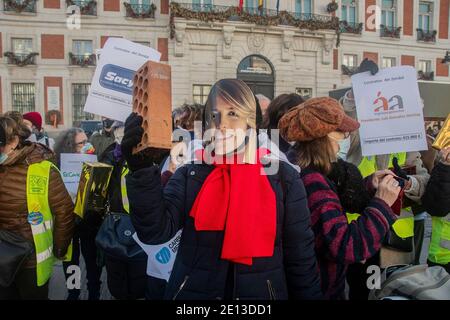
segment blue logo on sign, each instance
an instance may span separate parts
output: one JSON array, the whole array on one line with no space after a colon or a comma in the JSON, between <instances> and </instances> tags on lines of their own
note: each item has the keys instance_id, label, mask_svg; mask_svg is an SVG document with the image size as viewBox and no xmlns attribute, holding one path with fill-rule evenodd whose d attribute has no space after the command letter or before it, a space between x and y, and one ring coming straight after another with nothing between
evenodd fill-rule
<instances>
[{"instance_id":1,"label":"blue logo on sign","mask_svg":"<svg viewBox=\"0 0 450 320\"><path fill-rule=\"evenodd\" d=\"M157 261L163 264L167 264L169 262L171 255L169 250L167 247L163 247L156 255L156 257Z\"/></svg>"},{"instance_id":2,"label":"blue logo on sign","mask_svg":"<svg viewBox=\"0 0 450 320\"><path fill-rule=\"evenodd\" d=\"M133 83L133 79L135 71L110 64L106 64L103 68L101 73L99 82L102 87L127 94L132 95Z\"/></svg>"},{"instance_id":3,"label":"blue logo on sign","mask_svg":"<svg viewBox=\"0 0 450 320\"><path fill-rule=\"evenodd\" d=\"M43 219L43 214L39 212L30 212L27 219L29 224L34 225L38 225L42 223L44 218Z\"/></svg>"}]
</instances>

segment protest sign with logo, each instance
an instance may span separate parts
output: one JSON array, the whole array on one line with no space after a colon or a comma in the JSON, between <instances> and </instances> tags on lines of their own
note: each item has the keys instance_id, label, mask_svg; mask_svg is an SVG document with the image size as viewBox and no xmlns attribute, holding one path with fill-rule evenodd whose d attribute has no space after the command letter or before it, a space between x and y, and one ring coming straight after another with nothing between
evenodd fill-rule
<instances>
[{"instance_id":1,"label":"protest sign with logo","mask_svg":"<svg viewBox=\"0 0 450 320\"><path fill-rule=\"evenodd\" d=\"M97 66L86 102L84 111L99 115L124 122L131 112L132 108L133 80L136 70L149 60L159 62L161 54L158 51L146 46L138 44L128 40L119 38L109 38L101 51L101 58Z\"/></svg>"},{"instance_id":2,"label":"protest sign with logo","mask_svg":"<svg viewBox=\"0 0 450 320\"><path fill-rule=\"evenodd\" d=\"M84 162L97 162L97 156L90 154L73 154L63 153L60 158L61 163L60 170L62 178L67 190L73 199L76 197L77 192L81 174L82 168Z\"/></svg>"},{"instance_id":3,"label":"protest sign with logo","mask_svg":"<svg viewBox=\"0 0 450 320\"><path fill-rule=\"evenodd\" d=\"M148 258L147 265L147 275L151 276L168 281L170 277L176 257L178 250L181 238L182 233L182 229L176 233L174 237L167 242L163 244L157 245L148 245L141 242L138 237L136 233L133 236L133 238L136 242L143 250L147 254Z\"/></svg>"},{"instance_id":4,"label":"protest sign with logo","mask_svg":"<svg viewBox=\"0 0 450 320\"><path fill-rule=\"evenodd\" d=\"M421 102L417 81L416 70L408 65L380 70L375 76L369 72L353 75L351 79L354 93L358 119L361 125L359 130L363 156L369 156L387 154L398 152L409 152L427 150L423 112L423 106Z\"/></svg>"}]
</instances>

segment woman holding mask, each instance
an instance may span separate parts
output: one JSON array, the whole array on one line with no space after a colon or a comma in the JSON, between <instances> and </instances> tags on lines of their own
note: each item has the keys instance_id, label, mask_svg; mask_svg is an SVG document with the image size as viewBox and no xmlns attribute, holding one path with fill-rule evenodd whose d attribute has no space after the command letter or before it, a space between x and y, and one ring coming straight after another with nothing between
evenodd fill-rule
<instances>
[{"instance_id":1,"label":"woman holding mask","mask_svg":"<svg viewBox=\"0 0 450 320\"><path fill-rule=\"evenodd\" d=\"M337 101L331 98L312 98L289 112L279 121L280 134L289 141L296 141L294 148L298 165L302 168L301 174L308 196L308 202L311 212L312 226L316 237L315 241L322 282L322 290L326 297L332 299L344 299L345 279L346 271L349 264L366 260L375 254L380 248L383 240L396 218L391 208L397 198L400 191L399 183L394 179L394 174L387 170L376 172L363 183L362 178L356 168L347 175L339 176L334 172L339 151L339 143L348 137L349 133L359 128L359 123L347 116ZM362 214L358 220L348 223L346 213L347 209ZM353 187L353 193L347 192L345 187L349 182L352 178L349 187ZM354 188L355 184L360 186L360 190Z\"/></svg>"},{"instance_id":2,"label":"woman holding mask","mask_svg":"<svg viewBox=\"0 0 450 320\"><path fill-rule=\"evenodd\" d=\"M262 164L263 150L257 148L256 130L261 114L254 96L248 86L240 80L226 79L217 82L210 92L206 106L204 126L206 136L205 149L196 151L197 160L178 169L162 190L159 169L151 158L132 154L132 150L140 141L143 135L142 118L134 113L127 120L122 149L131 171L127 178L127 187L133 224L141 241L147 244L161 244L172 238L178 230L183 229L178 251L165 294L165 299L320 299L321 295L308 208L303 188L297 172L287 163L279 161L279 171L273 175L265 175L267 166ZM245 135L247 128L254 133ZM267 163L273 165L277 160L272 160Z\"/></svg>"}]
</instances>

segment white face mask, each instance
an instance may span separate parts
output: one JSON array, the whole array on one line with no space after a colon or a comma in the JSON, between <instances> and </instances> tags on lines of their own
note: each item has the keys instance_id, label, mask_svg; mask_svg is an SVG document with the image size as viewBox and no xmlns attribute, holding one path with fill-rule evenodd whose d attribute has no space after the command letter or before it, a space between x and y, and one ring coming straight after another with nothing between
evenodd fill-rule
<instances>
[{"instance_id":1,"label":"white face mask","mask_svg":"<svg viewBox=\"0 0 450 320\"><path fill-rule=\"evenodd\" d=\"M26 140L27 141L31 141L29 142L36 143L38 141L35 133L32 133Z\"/></svg>"},{"instance_id":2,"label":"white face mask","mask_svg":"<svg viewBox=\"0 0 450 320\"><path fill-rule=\"evenodd\" d=\"M1 165L8 159L8 155L3 153L1 153L0 156L0 165Z\"/></svg>"},{"instance_id":3,"label":"white face mask","mask_svg":"<svg viewBox=\"0 0 450 320\"><path fill-rule=\"evenodd\" d=\"M337 155L337 157L345 161L347 160L347 155L350 148L351 142L350 137L340 141L339 144L339 151Z\"/></svg>"}]
</instances>

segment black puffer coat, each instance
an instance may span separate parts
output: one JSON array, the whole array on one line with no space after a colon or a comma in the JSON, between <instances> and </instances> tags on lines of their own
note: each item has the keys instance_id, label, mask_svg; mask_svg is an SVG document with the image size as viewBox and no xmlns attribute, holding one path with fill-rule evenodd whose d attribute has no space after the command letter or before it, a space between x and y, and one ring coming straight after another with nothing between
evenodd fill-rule
<instances>
[{"instance_id":1,"label":"black puffer coat","mask_svg":"<svg viewBox=\"0 0 450 320\"><path fill-rule=\"evenodd\" d=\"M224 231L195 231L194 221L188 214L206 178L215 167L204 164L190 164L178 169L162 191L159 168L155 166L130 173L127 177L127 185L132 221L140 240L148 244L161 244L171 239L179 229L184 228L179 250L165 295L165 299L219 299L320 299L322 295L320 287L320 281L314 248L314 235L311 229L310 214L308 209L305 190L298 173L288 164L281 162L279 175L268 175L269 180L276 194L277 202L277 230L273 257L267 258L254 258L252 267L220 259L224 235Z\"/></svg>"}]
</instances>

